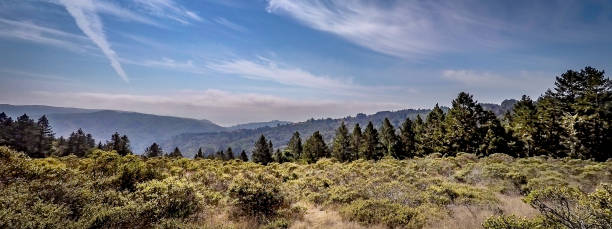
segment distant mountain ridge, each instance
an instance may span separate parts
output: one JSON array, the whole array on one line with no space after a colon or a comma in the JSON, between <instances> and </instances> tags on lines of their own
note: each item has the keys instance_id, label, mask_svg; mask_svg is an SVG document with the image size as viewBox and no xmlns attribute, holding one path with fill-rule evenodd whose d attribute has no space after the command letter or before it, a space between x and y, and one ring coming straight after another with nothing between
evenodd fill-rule
<instances>
[{"instance_id":1,"label":"distant mountain ridge","mask_svg":"<svg viewBox=\"0 0 612 229\"><path fill-rule=\"evenodd\" d=\"M111 110L104 110L71 108L31 105L22 106L14 105L0 104L0 112L4 112L11 117L15 118L25 113L32 118L37 119L44 114L47 116L54 131L57 137L62 136L68 136L74 131L80 128L86 132L91 133L96 140L104 142L109 139L114 132L127 135L130 139L133 152L139 154L143 152L145 148L154 142L160 142L175 135L186 133L194 133L226 131L227 129L207 120L200 120L148 114Z\"/></svg>"},{"instance_id":2,"label":"distant mountain ridge","mask_svg":"<svg viewBox=\"0 0 612 229\"><path fill-rule=\"evenodd\" d=\"M267 122L256 122L236 125L229 127L222 127L208 120L201 120L113 110L88 109L32 105L18 105L0 104L0 111L14 118L27 113L32 119L37 119L44 114L48 117L56 136L67 136L72 132L80 128L93 135L96 140L104 142L115 132L128 135L134 154L141 154L145 148L154 142L160 143L165 151L168 151L178 146L186 157L192 157L201 146L208 154L231 146L236 153L243 149L250 151L257 137L262 134L271 139L276 149L285 146L293 133L298 130L304 140L315 131L320 131L328 144L335 134L335 130L343 120L352 132L353 125L359 123L364 129L367 122L372 121L376 127L380 126L384 118L389 118L391 122L396 128L407 118L415 119L417 115L421 115L424 120L430 109L409 109L394 111L383 111L368 115L360 113L355 116L335 119L312 119L302 122L295 123L275 120ZM508 99L499 104L481 103L483 109L491 111L500 116L511 110L518 100ZM448 111L449 107L442 107L444 111Z\"/></svg>"},{"instance_id":3,"label":"distant mountain ridge","mask_svg":"<svg viewBox=\"0 0 612 229\"><path fill-rule=\"evenodd\" d=\"M431 111L428 109L408 109L396 111L383 111L370 115L360 113L353 117L348 117L336 119L312 119L302 122L285 124L274 127L263 127L255 129L242 129L229 132L199 133L180 134L169 139L161 144L164 149L170 148L176 146L180 148L184 156L191 158L200 147L207 153L211 153L231 146L234 152L239 152L246 149L249 153L256 139L262 134L272 141L275 148L284 147L291 137L294 132L298 131L304 141L309 136L316 131L319 131L323 136L327 144L334 136L336 129L343 120L351 132L356 122L364 129L368 122L372 121L376 127L380 126L384 118L389 118L392 124L397 127L407 118L415 119L418 114L424 118Z\"/></svg>"},{"instance_id":4,"label":"distant mountain ridge","mask_svg":"<svg viewBox=\"0 0 612 229\"><path fill-rule=\"evenodd\" d=\"M263 122L254 122L242 124L235 125L227 128L230 130L251 129L255 129L265 127L275 127L277 126L291 124L292 122L287 121L271 120L273 121Z\"/></svg>"}]
</instances>

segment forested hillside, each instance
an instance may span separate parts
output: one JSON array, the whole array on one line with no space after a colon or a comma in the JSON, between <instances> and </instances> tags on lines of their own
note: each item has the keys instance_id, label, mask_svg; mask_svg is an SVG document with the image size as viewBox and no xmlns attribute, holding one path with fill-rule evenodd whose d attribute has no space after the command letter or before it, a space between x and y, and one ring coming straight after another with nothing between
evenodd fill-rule
<instances>
[{"instance_id":1,"label":"forested hillside","mask_svg":"<svg viewBox=\"0 0 612 229\"><path fill-rule=\"evenodd\" d=\"M322 134L327 143L333 138L336 129L343 121L348 125L358 124L364 126L369 122L372 122L380 125L385 118L389 118L396 126L407 118L414 119L419 115L425 117L430 110L426 109L415 110L411 109L397 111L385 111L370 115L358 114L353 117L348 117L340 119L311 119L305 122L291 123L274 127L264 127L251 130L238 130L230 132L203 133L185 134L178 135L171 138L167 141L163 141L161 145L165 148L171 149L175 147L179 147L185 156L189 157L194 155L200 148L208 154L231 147L237 152L245 150L250 154L254 144L260 135L264 135L275 144L273 148L284 148L297 130L302 136L308 136L317 131Z\"/></svg>"},{"instance_id":2,"label":"forested hillside","mask_svg":"<svg viewBox=\"0 0 612 229\"><path fill-rule=\"evenodd\" d=\"M196 133L225 131L226 129L207 120L202 120L145 114L133 112L127 112L107 110L93 110L73 108L67 108L43 106L26 106L0 105L0 112L4 112L10 117L14 119L25 114L35 120L39 118L43 115L47 116L50 126L57 137L63 136L68 139L70 134L80 128L84 131L91 134L96 140L104 142L111 139L109 137L116 132L128 135L132 141L131 147L134 152L139 154L143 152L145 148L155 141L161 141L175 135L185 133Z\"/></svg>"}]
</instances>

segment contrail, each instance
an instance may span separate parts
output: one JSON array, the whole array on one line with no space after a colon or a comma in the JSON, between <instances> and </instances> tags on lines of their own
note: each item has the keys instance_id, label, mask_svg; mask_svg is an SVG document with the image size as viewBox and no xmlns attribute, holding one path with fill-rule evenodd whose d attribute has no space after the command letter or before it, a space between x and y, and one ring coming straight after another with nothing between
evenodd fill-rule
<instances>
[{"instance_id":1,"label":"contrail","mask_svg":"<svg viewBox=\"0 0 612 229\"><path fill-rule=\"evenodd\" d=\"M82 0L78 1L64 0L60 0L70 14L75 20L77 25L83 32L89 38L97 45L109 60L112 67L116 72L125 82L129 82L129 80L118 60L118 56L111 47L107 40L104 32L102 23L96 12L95 6L91 0Z\"/></svg>"}]
</instances>

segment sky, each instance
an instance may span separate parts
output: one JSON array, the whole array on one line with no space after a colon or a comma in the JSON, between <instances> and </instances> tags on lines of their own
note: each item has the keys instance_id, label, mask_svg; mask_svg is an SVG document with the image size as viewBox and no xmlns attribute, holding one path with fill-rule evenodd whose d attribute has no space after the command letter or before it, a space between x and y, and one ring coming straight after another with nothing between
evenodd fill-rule
<instances>
[{"instance_id":1,"label":"sky","mask_svg":"<svg viewBox=\"0 0 612 229\"><path fill-rule=\"evenodd\" d=\"M527 1L413 0L303 0L51 0L1 0L0 5L0 103L28 104L121 110L210 120L224 126L242 123L274 120L303 121L310 118L343 117L386 110L433 107L437 103L448 106L460 91L467 91L479 102L496 103L525 94L536 98L553 85L554 78L567 70L592 66L607 71L612 67L612 1L568 0Z\"/></svg>"}]
</instances>

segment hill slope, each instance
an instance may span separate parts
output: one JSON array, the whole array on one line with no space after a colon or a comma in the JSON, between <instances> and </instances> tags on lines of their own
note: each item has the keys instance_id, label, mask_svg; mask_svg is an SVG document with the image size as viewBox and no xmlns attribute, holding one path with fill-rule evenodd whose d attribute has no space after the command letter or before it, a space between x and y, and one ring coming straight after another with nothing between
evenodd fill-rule
<instances>
[{"instance_id":1,"label":"hill slope","mask_svg":"<svg viewBox=\"0 0 612 229\"><path fill-rule=\"evenodd\" d=\"M211 153L231 146L234 152L239 152L244 149L250 151L256 139L262 134L272 141L276 148L285 146L295 131L297 131L301 134L303 141L315 131L319 131L323 135L326 142L329 143L335 134L335 130L343 120L352 132L354 124L359 123L363 130L370 120L378 127L385 118L389 118L392 124L397 127L407 118L414 119L419 113L423 118L430 110L428 109L409 109L397 111L383 111L371 115L359 114L354 117L348 117L340 119L320 119L316 120L312 119L304 122L286 124L275 127L265 127L254 129L244 129L227 132L181 134L173 137L161 143L165 150L175 146L179 147L185 157L193 157L194 153L201 147L205 152Z\"/></svg>"},{"instance_id":2,"label":"hill slope","mask_svg":"<svg viewBox=\"0 0 612 229\"><path fill-rule=\"evenodd\" d=\"M226 129L207 120L202 120L145 114L141 113L106 110L93 110L73 108L67 108L43 106L26 106L0 105L0 112L4 112L13 118L26 113L32 118L36 119L42 115L46 114L57 137L62 136L68 136L79 127L86 132L91 133L96 140L104 142L115 132L128 135L134 153L138 154L142 153L144 149L154 141L159 142L164 140L172 136L185 133L196 133L225 131Z\"/></svg>"}]
</instances>

